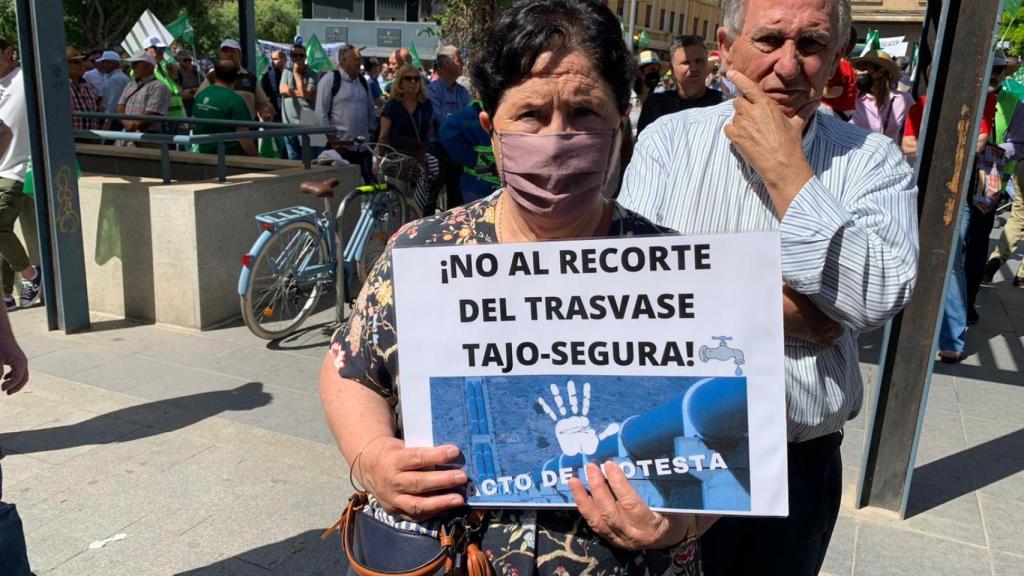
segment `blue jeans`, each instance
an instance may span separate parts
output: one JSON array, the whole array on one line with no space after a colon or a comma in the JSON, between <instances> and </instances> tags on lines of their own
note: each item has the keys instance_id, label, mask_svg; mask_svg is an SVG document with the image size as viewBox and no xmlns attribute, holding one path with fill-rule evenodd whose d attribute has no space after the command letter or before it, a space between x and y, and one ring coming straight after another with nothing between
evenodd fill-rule
<instances>
[{"instance_id":1,"label":"blue jeans","mask_svg":"<svg viewBox=\"0 0 1024 576\"><path fill-rule=\"evenodd\" d=\"M965 345L965 335L967 327L967 290L964 266L966 238L970 220L970 206L965 203L962 209L952 266L951 275L947 289L942 322L940 326L939 341L939 351L963 352Z\"/></svg>"},{"instance_id":2,"label":"blue jeans","mask_svg":"<svg viewBox=\"0 0 1024 576\"><path fill-rule=\"evenodd\" d=\"M31 572L29 566L22 522L14 505L2 502L2 468L0 468L0 574L14 576L30 576Z\"/></svg>"}]
</instances>

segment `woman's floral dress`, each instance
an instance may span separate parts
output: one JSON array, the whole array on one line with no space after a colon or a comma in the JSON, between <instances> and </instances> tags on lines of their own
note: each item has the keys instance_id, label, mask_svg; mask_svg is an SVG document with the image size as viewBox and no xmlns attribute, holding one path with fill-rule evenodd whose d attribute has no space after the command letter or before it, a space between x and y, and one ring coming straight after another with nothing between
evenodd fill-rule
<instances>
[{"instance_id":1,"label":"woman's floral dress","mask_svg":"<svg viewBox=\"0 0 1024 576\"><path fill-rule=\"evenodd\" d=\"M633 552L615 549L591 530L584 519L574 511L530 510L495 510L488 515L482 548L499 576L523 576L544 575L573 576L635 575L650 574L692 575L701 573L697 541L687 541L670 550ZM330 350L335 365L342 377L359 382L386 398L397 410L399 390L397 331L394 313L391 251L393 247L496 243L495 210L501 191L486 198L441 214L410 223L397 233L374 267L354 305L350 321L335 333ZM609 236L633 236L656 235L667 232L639 215L616 206ZM418 524L397 519L378 508L368 512L379 519L404 529L425 533L436 533L438 522Z\"/></svg>"}]
</instances>

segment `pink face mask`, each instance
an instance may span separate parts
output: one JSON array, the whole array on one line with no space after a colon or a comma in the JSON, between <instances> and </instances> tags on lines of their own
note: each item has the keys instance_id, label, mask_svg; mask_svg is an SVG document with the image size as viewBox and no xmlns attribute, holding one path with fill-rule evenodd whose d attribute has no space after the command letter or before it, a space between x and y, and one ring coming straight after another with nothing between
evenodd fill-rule
<instances>
[{"instance_id":1,"label":"pink face mask","mask_svg":"<svg viewBox=\"0 0 1024 576\"><path fill-rule=\"evenodd\" d=\"M617 130L594 132L575 132L548 134L533 134L513 132L499 132L501 173L505 189L518 206L541 220L546 228L554 228L566 225L582 217L605 188L614 153Z\"/></svg>"}]
</instances>

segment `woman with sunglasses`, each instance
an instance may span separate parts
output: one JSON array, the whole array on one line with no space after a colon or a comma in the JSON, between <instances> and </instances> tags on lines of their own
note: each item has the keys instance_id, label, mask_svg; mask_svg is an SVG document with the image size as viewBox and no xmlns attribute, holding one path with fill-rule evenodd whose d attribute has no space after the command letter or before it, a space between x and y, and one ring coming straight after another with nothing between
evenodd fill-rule
<instances>
[{"instance_id":1,"label":"woman with sunglasses","mask_svg":"<svg viewBox=\"0 0 1024 576\"><path fill-rule=\"evenodd\" d=\"M404 64L395 72L395 79L390 88L389 99L381 113L380 124L379 143L389 145L399 152L417 159L426 175L417 181L416 199L422 208L426 200L430 182L437 176L438 164L436 158L427 153L432 134L434 111L418 69L410 64Z\"/></svg>"},{"instance_id":2,"label":"woman with sunglasses","mask_svg":"<svg viewBox=\"0 0 1024 576\"><path fill-rule=\"evenodd\" d=\"M316 86L319 79L319 74L306 66L306 53L303 47L295 46L290 54L292 64L291 68L287 68L282 72L279 90L282 100L282 118L285 124L301 124L301 118L303 110L307 110L312 113L316 92ZM299 136L290 136L285 138L285 142L288 158L292 160L301 160L301 144Z\"/></svg>"}]
</instances>

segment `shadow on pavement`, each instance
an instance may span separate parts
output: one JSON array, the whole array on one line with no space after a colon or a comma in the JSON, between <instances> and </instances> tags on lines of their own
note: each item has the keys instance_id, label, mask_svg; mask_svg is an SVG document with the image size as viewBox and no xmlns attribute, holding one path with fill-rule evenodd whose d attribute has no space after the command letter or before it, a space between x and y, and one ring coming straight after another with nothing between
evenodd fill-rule
<instances>
[{"instance_id":1,"label":"shadow on pavement","mask_svg":"<svg viewBox=\"0 0 1024 576\"><path fill-rule=\"evenodd\" d=\"M326 528L310 530L280 541L249 550L206 566L179 573L175 576L246 576L275 574L293 576L343 576L347 569L347 562L343 560L343 554L340 544L340 537L336 532L324 542L319 538Z\"/></svg>"},{"instance_id":2,"label":"shadow on pavement","mask_svg":"<svg viewBox=\"0 0 1024 576\"><path fill-rule=\"evenodd\" d=\"M338 327L337 323L332 320L303 328L284 338L267 342L266 348L275 351L295 351L319 348L326 348L330 343L331 338Z\"/></svg>"},{"instance_id":3,"label":"shadow on pavement","mask_svg":"<svg viewBox=\"0 0 1024 576\"><path fill-rule=\"evenodd\" d=\"M263 391L263 384L259 382L249 382L234 389L206 392L137 405L100 415L75 424L0 434L0 444L11 452L25 454L58 450L80 446L128 442L184 428L225 411L245 411L268 405L272 400L272 395ZM122 433L124 427L116 426L114 420L140 425Z\"/></svg>"},{"instance_id":4,"label":"shadow on pavement","mask_svg":"<svg viewBox=\"0 0 1024 576\"><path fill-rule=\"evenodd\" d=\"M1005 479L1024 470L1024 429L1022 429L916 468L907 509L907 518L940 506L955 499Z\"/></svg>"}]
</instances>

